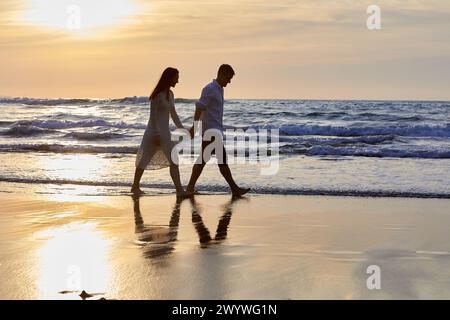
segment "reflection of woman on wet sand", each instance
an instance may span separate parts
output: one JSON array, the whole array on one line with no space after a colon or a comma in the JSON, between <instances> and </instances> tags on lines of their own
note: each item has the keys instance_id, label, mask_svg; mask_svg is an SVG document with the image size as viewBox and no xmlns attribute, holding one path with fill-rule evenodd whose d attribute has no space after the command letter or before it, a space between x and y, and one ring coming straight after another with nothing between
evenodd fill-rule
<instances>
[{"instance_id":1,"label":"reflection of woman on wet sand","mask_svg":"<svg viewBox=\"0 0 450 320\"><path fill-rule=\"evenodd\" d=\"M232 212L233 207L236 202L244 198L234 197L224 205L224 212L219 221L214 239L212 239L210 233L208 229L204 224L201 216L196 202L194 198L191 198L190 200L192 208L192 221L194 225L199 237L199 241L204 248L213 243L219 243L227 238L228 230L229 225L231 220Z\"/></svg>"},{"instance_id":2,"label":"reflection of woman on wet sand","mask_svg":"<svg viewBox=\"0 0 450 320\"><path fill-rule=\"evenodd\" d=\"M177 240L179 222L180 218L180 206L183 199L177 198L176 202L172 211L171 218L168 226L158 226L146 225L143 220L140 210L140 207L139 196L133 198L134 204L135 226L135 232L138 236L139 244L144 248L144 256L147 258L153 258L169 254L175 250L174 245Z\"/></svg>"}]
</instances>

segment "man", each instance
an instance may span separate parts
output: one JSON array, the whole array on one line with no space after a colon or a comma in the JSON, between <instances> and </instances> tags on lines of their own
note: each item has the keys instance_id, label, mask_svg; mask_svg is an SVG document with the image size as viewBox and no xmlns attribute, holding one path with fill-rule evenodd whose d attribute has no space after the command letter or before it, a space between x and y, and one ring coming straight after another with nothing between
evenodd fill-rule
<instances>
[{"instance_id":1,"label":"man","mask_svg":"<svg viewBox=\"0 0 450 320\"><path fill-rule=\"evenodd\" d=\"M224 97L224 89L231 80L235 73L230 65L222 64L218 71L217 78L207 85L202 91L201 97L196 103L196 108L194 118L194 123L190 130L191 139L194 137L195 129L195 125L201 118L202 124L202 151L200 156L193 167L191 177L187 189L188 192L194 192L195 185L198 179L201 174L206 163L210 158L211 154L216 153L219 168L222 175L230 186L233 196L241 196L247 193L251 189L247 188L240 188L235 182L233 178L229 167L227 163L227 158L223 140L223 119ZM208 147L212 143L216 146L220 146L219 150ZM211 134L215 136L211 140Z\"/></svg>"}]
</instances>

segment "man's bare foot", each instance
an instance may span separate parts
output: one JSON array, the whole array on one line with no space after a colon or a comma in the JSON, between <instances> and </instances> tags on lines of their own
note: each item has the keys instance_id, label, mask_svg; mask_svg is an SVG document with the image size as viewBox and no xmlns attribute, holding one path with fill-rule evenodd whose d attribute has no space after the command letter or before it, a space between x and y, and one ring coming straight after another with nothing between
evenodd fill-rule
<instances>
[{"instance_id":1,"label":"man's bare foot","mask_svg":"<svg viewBox=\"0 0 450 320\"><path fill-rule=\"evenodd\" d=\"M131 189L131 193L133 193L133 195L141 195L146 193L139 188L140 187L132 187Z\"/></svg>"},{"instance_id":2,"label":"man's bare foot","mask_svg":"<svg viewBox=\"0 0 450 320\"><path fill-rule=\"evenodd\" d=\"M232 190L232 193L233 197L240 197L249 192L250 190L250 188L240 188Z\"/></svg>"}]
</instances>

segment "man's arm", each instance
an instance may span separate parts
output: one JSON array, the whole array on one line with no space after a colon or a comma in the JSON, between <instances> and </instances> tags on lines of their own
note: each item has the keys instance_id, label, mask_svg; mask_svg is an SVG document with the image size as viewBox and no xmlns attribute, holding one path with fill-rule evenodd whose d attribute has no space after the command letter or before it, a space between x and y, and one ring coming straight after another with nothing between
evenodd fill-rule
<instances>
[{"instance_id":1,"label":"man's arm","mask_svg":"<svg viewBox=\"0 0 450 320\"><path fill-rule=\"evenodd\" d=\"M196 107L195 113L194 116L194 122L192 126L189 131L190 133L191 138L193 138L195 133L195 125L200 119L201 115L203 111L201 108Z\"/></svg>"},{"instance_id":2,"label":"man's arm","mask_svg":"<svg viewBox=\"0 0 450 320\"><path fill-rule=\"evenodd\" d=\"M202 113L208 106L211 96L210 90L209 89L207 85L202 91L200 99L196 102L196 108L194 116L194 122L192 126L189 131L190 133L191 138L193 138L195 134L195 126L198 122L200 119Z\"/></svg>"}]
</instances>

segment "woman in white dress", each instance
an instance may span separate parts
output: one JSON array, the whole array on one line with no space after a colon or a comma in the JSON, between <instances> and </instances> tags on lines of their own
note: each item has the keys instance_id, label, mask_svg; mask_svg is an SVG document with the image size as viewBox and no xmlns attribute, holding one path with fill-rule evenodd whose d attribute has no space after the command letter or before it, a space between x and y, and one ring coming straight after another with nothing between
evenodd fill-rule
<instances>
[{"instance_id":1,"label":"woman in white dress","mask_svg":"<svg viewBox=\"0 0 450 320\"><path fill-rule=\"evenodd\" d=\"M165 69L157 85L150 96L150 118L137 154L134 181L131 191L134 194L142 194L143 192L140 188L140 181L145 169L159 169L165 167L170 167L170 173L176 189L177 196L182 197L186 197L192 195L192 193L186 192L181 184L178 163L177 153L172 154L172 150L175 144L171 139L171 133L169 129L169 113L175 125L179 128L184 128L177 114L174 103L174 96L170 88L175 87L178 82L179 77L179 73L177 69L169 67Z\"/></svg>"}]
</instances>

